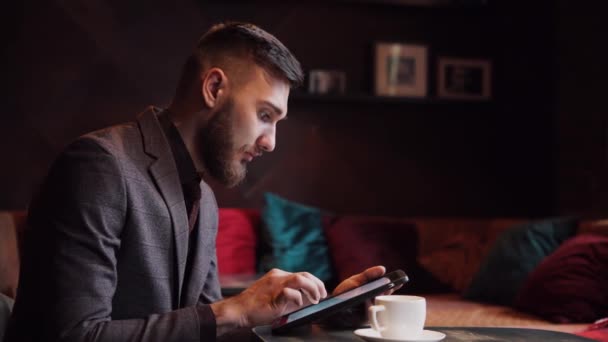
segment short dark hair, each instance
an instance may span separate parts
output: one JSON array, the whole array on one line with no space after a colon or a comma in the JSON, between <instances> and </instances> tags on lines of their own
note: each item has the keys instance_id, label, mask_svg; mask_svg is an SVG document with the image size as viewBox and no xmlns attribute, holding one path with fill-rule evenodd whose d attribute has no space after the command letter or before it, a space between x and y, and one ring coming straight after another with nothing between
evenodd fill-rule
<instances>
[{"instance_id":1,"label":"short dark hair","mask_svg":"<svg viewBox=\"0 0 608 342\"><path fill-rule=\"evenodd\" d=\"M226 55L245 56L252 59L256 63L274 76L283 79L289 83L292 88L302 84L304 76L300 63L284 44L275 37L257 26L249 23L237 22L226 22L212 26L200 39L196 47L184 66L178 90L186 90L199 76L204 61L219 59Z\"/></svg>"}]
</instances>

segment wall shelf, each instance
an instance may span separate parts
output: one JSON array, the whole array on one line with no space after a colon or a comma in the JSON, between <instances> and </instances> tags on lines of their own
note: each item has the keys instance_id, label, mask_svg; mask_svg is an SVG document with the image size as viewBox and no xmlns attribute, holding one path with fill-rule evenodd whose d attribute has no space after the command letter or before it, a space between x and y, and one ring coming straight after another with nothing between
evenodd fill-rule
<instances>
[{"instance_id":1,"label":"wall shelf","mask_svg":"<svg viewBox=\"0 0 608 342\"><path fill-rule=\"evenodd\" d=\"M289 98L290 103L299 104L316 103L325 104L404 104L427 105L488 105L493 102L490 100L469 101L461 100L442 99L431 97L421 98L405 97L378 96L362 93L340 94L332 94L324 95L307 93L299 91L294 91Z\"/></svg>"},{"instance_id":2,"label":"wall shelf","mask_svg":"<svg viewBox=\"0 0 608 342\"><path fill-rule=\"evenodd\" d=\"M422 7L449 7L453 8L458 7L480 7L488 5L488 0L342 0L342 2L359 3L371 5L394 5L399 6Z\"/></svg>"}]
</instances>

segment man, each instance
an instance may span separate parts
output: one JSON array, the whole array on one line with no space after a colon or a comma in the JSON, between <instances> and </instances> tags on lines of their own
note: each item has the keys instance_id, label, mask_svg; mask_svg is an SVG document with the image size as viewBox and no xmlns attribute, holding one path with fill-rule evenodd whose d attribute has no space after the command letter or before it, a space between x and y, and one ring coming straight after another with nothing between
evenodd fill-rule
<instances>
[{"instance_id":1,"label":"man","mask_svg":"<svg viewBox=\"0 0 608 342\"><path fill-rule=\"evenodd\" d=\"M304 79L299 63L275 37L250 24L228 23L212 27L201 39L193 54L186 63L173 101L167 110L150 109L140 115L136 121L85 135L68 146L53 165L39 195L30 207L19 289L7 337L9 341L54 340L79 341L189 341L212 340L232 329L267 324L277 317L328 296L323 283L309 273L293 273L272 270L240 295L221 300L219 289L215 250L218 211L213 193L204 180L211 177L228 186L236 186L245 176L247 164L263 153L274 150L277 123L286 118L289 90ZM343 282L335 291L340 292L382 275L384 267L374 267Z\"/></svg>"}]
</instances>

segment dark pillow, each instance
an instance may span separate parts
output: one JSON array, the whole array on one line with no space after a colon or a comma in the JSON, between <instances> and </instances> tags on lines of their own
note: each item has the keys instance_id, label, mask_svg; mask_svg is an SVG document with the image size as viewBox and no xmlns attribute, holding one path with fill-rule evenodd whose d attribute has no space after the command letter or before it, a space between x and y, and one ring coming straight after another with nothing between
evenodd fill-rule
<instances>
[{"instance_id":1,"label":"dark pillow","mask_svg":"<svg viewBox=\"0 0 608 342\"><path fill-rule=\"evenodd\" d=\"M258 227L260 223L260 215L258 211L253 209L227 208L219 208L219 222L216 243L219 275L238 274L256 274L256 264L258 233Z\"/></svg>"},{"instance_id":2,"label":"dark pillow","mask_svg":"<svg viewBox=\"0 0 608 342\"><path fill-rule=\"evenodd\" d=\"M405 270L410 280L399 292L403 293L423 293L442 292L448 289L447 285L442 284L427 271L420 266L416 260L418 252L418 236L416 226L400 219L377 217L344 216L326 224L325 229L335 270L340 281L360 272L371 266L384 265L388 272L398 269Z\"/></svg>"},{"instance_id":3,"label":"dark pillow","mask_svg":"<svg viewBox=\"0 0 608 342\"><path fill-rule=\"evenodd\" d=\"M565 323L592 322L603 317L608 317L608 237L595 235L579 235L567 241L541 263L530 275L518 296L515 306L523 311L535 314L556 323Z\"/></svg>"},{"instance_id":4,"label":"dark pillow","mask_svg":"<svg viewBox=\"0 0 608 342\"><path fill-rule=\"evenodd\" d=\"M265 207L262 214L262 234L265 244L270 246L271 253L262 257L261 268L263 272L276 268L291 272L298 272L303 271L310 272L324 282L331 282L333 275L328 249L322 226L322 213L320 209L289 201L271 193L265 193Z\"/></svg>"},{"instance_id":5,"label":"dark pillow","mask_svg":"<svg viewBox=\"0 0 608 342\"><path fill-rule=\"evenodd\" d=\"M527 223L508 229L499 235L477 273L464 293L464 298L503 305L512 305L516 296L530 272L548 255L558 248L561 243L575 234L578 222L572 218L558 218Z\"/></svg>"}]
</instances>

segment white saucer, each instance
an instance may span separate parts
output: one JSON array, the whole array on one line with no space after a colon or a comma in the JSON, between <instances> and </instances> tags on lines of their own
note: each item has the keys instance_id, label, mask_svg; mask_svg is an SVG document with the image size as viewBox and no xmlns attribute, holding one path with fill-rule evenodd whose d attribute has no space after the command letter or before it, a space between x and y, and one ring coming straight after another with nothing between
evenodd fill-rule
<instances>
[{"instance_id":1,"label":"white saucer","mask_svg":"<svg viewBox=\"0 0 608 342\"><path fill-rule=\"evenodd\" d=\"M445 334L440 332L429 330L424 330L420 336L416 338L394 339L385 338L381 336L377 331L371 328L364 329L358 329L353 332L357 335L367 341L374 342L386 342L390 341L407 342L436 342L442 340L447 336Z\"/></svg>"}]
</instances>

